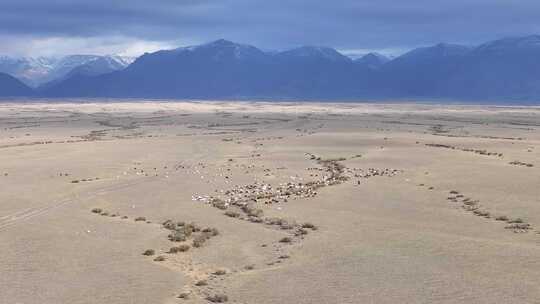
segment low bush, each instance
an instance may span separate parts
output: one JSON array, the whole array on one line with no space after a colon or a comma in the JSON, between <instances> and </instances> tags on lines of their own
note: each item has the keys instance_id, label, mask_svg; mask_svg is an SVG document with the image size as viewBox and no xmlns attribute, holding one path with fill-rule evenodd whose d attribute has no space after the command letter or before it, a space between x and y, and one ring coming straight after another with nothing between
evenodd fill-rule
<instances>
[{"instance_id":1,"label":"low bush","mask_svg":"<svg viewBox=\"0 0 540 304\"><path fill-rule=\"evenodd\" d=\"M206 299L211 302L214 303L224 303L228 301L228 297L226 295L222 294L216 294L212 296L208 296Z\"/></svg>"},{"instance_id":2,"label":"low bush","mask_svg":"<svg viewBox=\"0 0 540 304\"><path fill-rule=\"evenodd\" d=\"M171 247L169 251L169 253L173 253L186 252L190 249L190 246L186 244L175 247Z\"/></svg>"},{"instance_id":3,"label":"low bush","mask_svg":"<svg viewBox=\"0 0 540 304\"><path fill-rule=\"evenodd\" d=\"M240 214L238 212L232 211L227 211L224 213L227 217L228 216L232 218L236 218L240 217Z\"/></svg>"},{"instance_id":4,"label":"low bush","mask_svg":"<svg viewBox=\"0 0 540 304\"><path fill-rule=\"evenodd\" d=\"M302 224L302 228L308 229L312 229L315 230L316 228L317 227L313 224L309 222L304 223Z\"/></svg>"},{"instance_id":5,"label":"low bush","mask_svg":"<svg viewBox=\"0 0 540 304\"><path fill-rule=\"evenodd\" d=\"M180 294L179 293L178 298L186 300L187 299L189 299L189 294L188 292L184 292Z\"/></svg>"},{"instance_id":6,"label":"low bush","mask_svg":"<svg viewBox=\"0 0 540 304\"><path fill-rule=\"evenodd\" d=\"M201 231L204 233L206 233L212 235L210 236L215 236L219 235L219 233L218 229L214 228L206 228Z\"/></svg>"},{"instance_id":7,"label":"low bush","mask_svg":"<svg viewBox=\"0 0 540 304\"><path fill-rule=\"evenodd\" d=\"M175 231L168 235L168 239L173 242L181 242L186 241L187 238L184 232L182 231Z\"/></svg>"},{"instance_id":8,"label":"low bush","mask_svg":"<svg viewBox=\"0 0 540 304\"><path fill-rule=\"evenodd\" d=\"M217 270L214 272L212 273L215 275L225 275L227 273L226 270L220 269L218 270Z\"/></svg>"},{"instance_id":9,"label":"low bush","mask_svg":"<svg viewBox=\"0 0 540 304\"><path fill-rule=\"evenodd\" d=\"M149 249L145 251L144 250L143 255L147 256L151 256L155 254L155 250L151 249Z\"/></svg>"},{"instance_id":10,"label":"low bush","mask_svg":"<svg viewBox=\"0 0 540 304\"><path fill-rule=\"evenodd\" d=\"M279 240L279 242L284 243L290 243L292 242L292 238L290 237L283 237L283 238Z\"/></svg>"},{"instance_id":11,"label":"low bush","mask_svg":"<svg viewBox=\"0 0 540 304\"><path fill-rule=\"evenodd\" d=\"M517 223L516 224L524 223L524 221L520 218L517 218L515 219L507 222L511 224Z\"/></svg>"}]
</instances>

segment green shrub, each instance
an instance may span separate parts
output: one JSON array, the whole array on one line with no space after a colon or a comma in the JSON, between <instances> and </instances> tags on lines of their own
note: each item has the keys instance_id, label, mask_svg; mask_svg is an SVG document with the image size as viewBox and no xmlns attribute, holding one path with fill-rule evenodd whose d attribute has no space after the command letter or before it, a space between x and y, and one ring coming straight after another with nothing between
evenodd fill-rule
<instances>
[{"instance_id":1,"label":"green shrub","mask_svg":"<svg viewBox=\"0 0 540 304\"><path fill-rule=\"evenodd\" d=\"M211 302L214 303L224 303L228 301L228 297L226 295L222 294L216 294L212 296L208 296L206 299Z\"/></svg>"},{"instance_id":2,"label":"green shrub","mask_svg":"<svg viewBox=\"0 0 540 304\"><path fill-rule=\"evenodd\" d=\"M507 222L512 224L516 223L517 224L524 223L524 222L521 218L517 218L515 219Z\"/></svg>"},{"instance_id":3,"label":"green shrub","mask_svg":"<svg viewBox=\"0 0 540 304\"><path fill-rule=\"evenodd\" d=\"M175 231L168 235L168 239L173 242L181 242L186 241L187 237L183 231Z\"/></svg>"},{"instance_id":4,"label":"green shrub","mask_svg":"<svg viewBox=\"0 0 540 304\"><path fill-rule=\"evenodd\" d=\"M222 275L225 275L227 273L226 270L222 269L218 269L220 270L216 270L216 271L212 273L215 275L220 275L218 276Z\"/></svg>"},{"instance_id":5,"label":"green shrub","mask_svg":"<svg viewBox=\"0 0 540 304\"><path fill-rule=\"evenodd\" d=\"M292 242L292 238L290 237L283 237L283 238L279 240L279 242L284 243L290 243Z\"/></svg>"},{"instance_id":6,"label":"green shrub","mask_svg":"<svg viewBox=\"0 0 540 304\"><path fill-rule=\"evenodd\" d=\"M143 255L147 256L151 256L155 254L155 251L153 249L149 249L145 251L144 250Z\"/></svg>"},{"instance_id":7,"label":"green shrub","mask_svg":"<svg viewBox=\"0 0 540 304\"><path fill-rule=\"evenodd\" d=\"M232 211L226 211L224 214L227 216L234 218L236 218L240 217L240 214L238 212Z\"/></svg>"},{"instance_id":8,"label":"green shrub","mask_svg":"<svg viewBox=\"0 0 540 304\"><path fill-rule=\"evenodd\" d=\"M313 224L309 222L304 223L302 224L302 228L308 229L312 229L315 230L316 228L317 227Z\"/></svg>"},{"instance_id":9,"label":"green shrub","mask_svg":"<svg viewBox=\"0 0 540 304\"><path fill-rule=\"evenodd\" d=\"M210 236L215 236L219 235L219 233L218 229L214 228L206 228L201 231L204 233L206 233L212 235Z\"/></svg>"},{"instance_id":10,"label":"green shrub","mask_svg":"<svg viewBox=\"0 0 540 304\"><path fill-rule=\"evenodd\" d=\"M178 298L185 299L183 300L189 299L189 294L188 292L184 292L180 294L179 293Z\"/></svg>"},{"instance_id":11,"label":"green shrub","mask_svg":"<svg viewBox=\"0 0 540 304\"><path fill-rule=\"evenodd\" d=\"M169 251L169 253L174 253L185 252L189 250L191 246L184 244L176 247L171 247Z\"/></svg>"}]
</instances>

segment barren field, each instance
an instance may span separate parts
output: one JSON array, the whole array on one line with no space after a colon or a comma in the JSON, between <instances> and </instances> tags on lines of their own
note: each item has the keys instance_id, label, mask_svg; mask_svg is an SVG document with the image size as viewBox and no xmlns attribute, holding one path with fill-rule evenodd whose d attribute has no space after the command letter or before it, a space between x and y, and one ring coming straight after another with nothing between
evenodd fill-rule
<instances>
[{"instance_id":1,"label":"barren field","mask_svg":"<svg viewBox=\"0 0 540 304\"><path fill-rule=\"evenodd\" d=\"M0 303L12 304L79 303L149 304L164 303L295 303L540 303L540 108L517 107L295 103L202 102L127 102L93 103L75 101L71 103L0 103Z\"/></svg>"}]
</instances>

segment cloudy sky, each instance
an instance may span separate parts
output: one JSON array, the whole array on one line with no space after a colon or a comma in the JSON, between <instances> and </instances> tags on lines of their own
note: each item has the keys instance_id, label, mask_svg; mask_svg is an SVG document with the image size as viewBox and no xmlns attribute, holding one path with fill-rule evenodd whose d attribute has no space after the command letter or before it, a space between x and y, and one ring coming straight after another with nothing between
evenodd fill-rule
<instances>
[{"instance_id":1,"label":"cloudy sky","mask_svg":"<svg viewBox=\"0 0 540 304\"><path fill-rule=\"evenodd\" d=\"M374 50L389 54L397 54L415 47L444 42L460 43L473 45L489 40L509 36L527 35L540 33L540 0L312 0L122 0L0 0L0 54L26 56L76 54L120 54L133 56L148 51L202 43L221 38L255 45L264 49L282 49L303 45L321 45L334 47L348 54L363 53Z\"/></svg>"}]
</instances>

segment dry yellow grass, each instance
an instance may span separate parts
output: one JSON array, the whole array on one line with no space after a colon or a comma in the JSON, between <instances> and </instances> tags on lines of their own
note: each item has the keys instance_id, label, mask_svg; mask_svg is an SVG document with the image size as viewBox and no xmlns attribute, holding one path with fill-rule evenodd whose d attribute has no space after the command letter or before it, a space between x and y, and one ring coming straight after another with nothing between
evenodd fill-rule
<instances>
[{"instance_id":1,"label":"dry yellow grass","mask_svg":"<svg viewBox=\"0 0 540 304\"><path fill-rule=\"evenodd\" d=\"M131 303L179 303L178 295L185 294L186 303L205 303L210 300L246 303L486 303L535 303L540 297L536 282L540 281L540 209L538 184L540 180L540 108L516 107L403 105L200 102L88 103L73 104L0 104L0 203L0 294L2 303ZM227 269L226 275L214 275L215 269ZM151 257L140 255L150 248L154 251Z\"/></svg>"}]
</instances>

